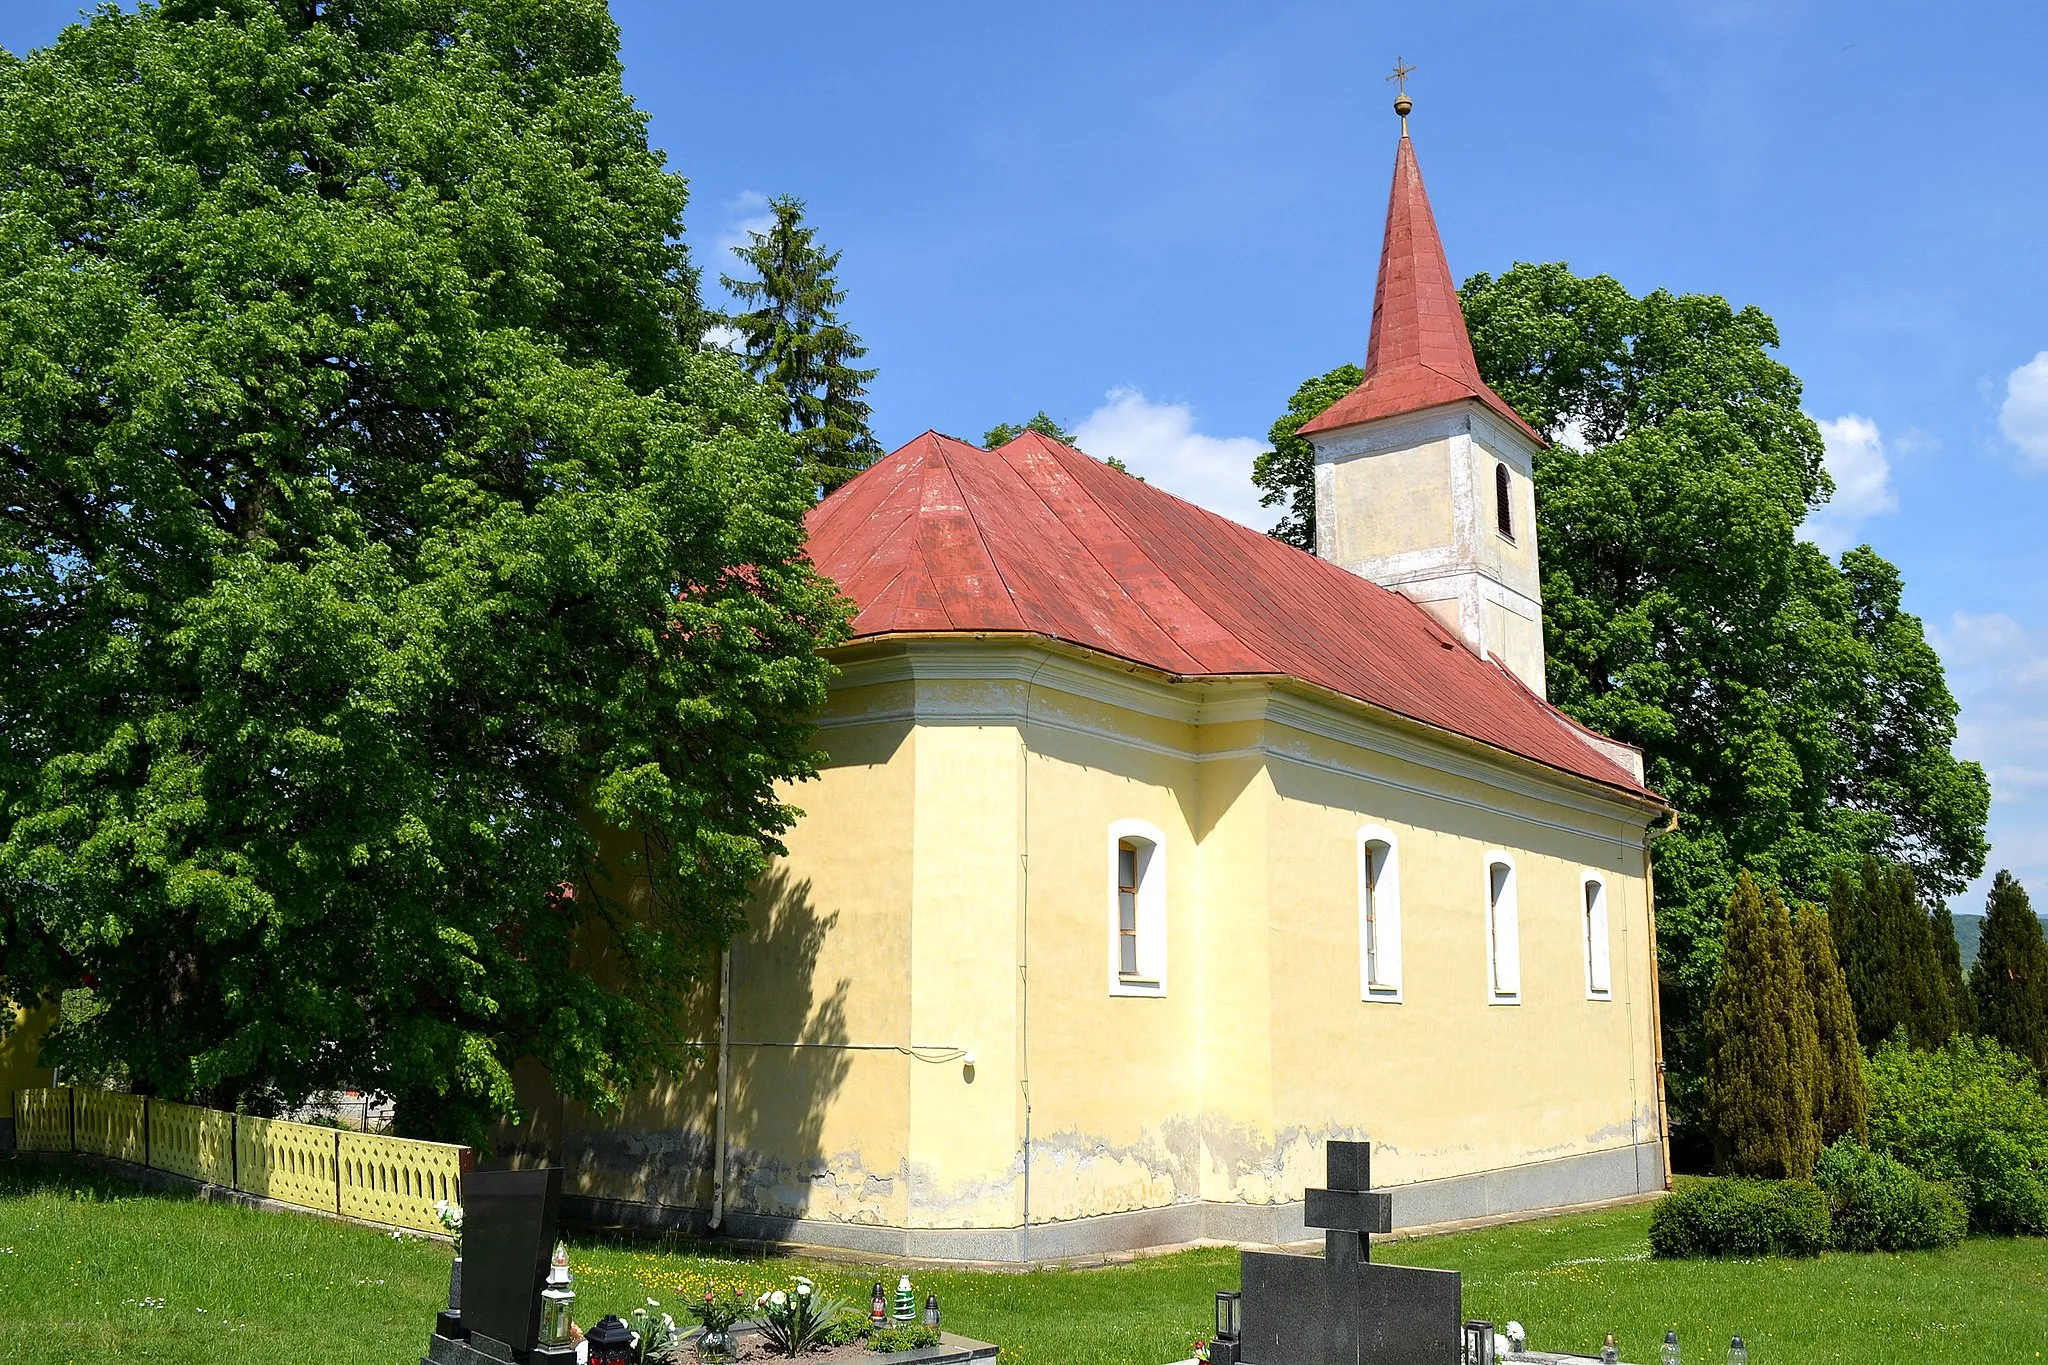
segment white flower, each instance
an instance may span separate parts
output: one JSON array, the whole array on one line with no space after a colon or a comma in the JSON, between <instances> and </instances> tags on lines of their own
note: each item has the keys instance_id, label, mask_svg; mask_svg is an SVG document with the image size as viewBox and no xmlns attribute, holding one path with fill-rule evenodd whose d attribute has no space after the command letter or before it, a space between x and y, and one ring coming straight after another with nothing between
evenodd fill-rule
<instances>
[{"instance_id":1,"label":"white flower","mask_svg":"<svg viewBox=\"0 0 2048 1365\"><path fill-rule=\"evenodd\" d=\"M770 1296L770 1302L775 1306L779 1307L786 1306L788 1301L787 1296L784 1291L776 1290Z\"/></svg>"},{"instance_id":2,"label":"white flower","mask_svg":"<svg viewBox=\"0 0 2048 1365\"><path fill-rule=\"evenodd\" d=\"M812 1285L805 1283L799 1283L797 1286L797 1293L801 1296L808 1296L813 1292Z\"/></svg>"},{"instance_id":3,"label":"white flower","mask_svg":"<svg viewBox=\"0 0 2048 1365\"><path fill-rule=\"evenodd\" d=\"M676 1331L676 1325L672 1315L664 1313L662 1319L664 1330L672 1337Z\"/></svg>"},{"instance_id":4,"label":"white flower","mask_svg":"<svg viewBox=\"0 0 2048 1365\"><path fill-rule=\"evenodd\" d=\"M646 1301L647 1307L651 1309L658 1308L662 1305L657 1301L649 1297Z\"/></svg>"},{"instance_id":5,"label":"white flower","mask_svg":"<svg viewBox=\"0 0 2048 1365\"><path fill-rule=\"evenodd\" d=\"M1507 1336L1496 1332L1494 1339L1495 1354L1497 1358L1507 1355L1510 1350L1509 1340Z\"/></svg>"}]
</instances>

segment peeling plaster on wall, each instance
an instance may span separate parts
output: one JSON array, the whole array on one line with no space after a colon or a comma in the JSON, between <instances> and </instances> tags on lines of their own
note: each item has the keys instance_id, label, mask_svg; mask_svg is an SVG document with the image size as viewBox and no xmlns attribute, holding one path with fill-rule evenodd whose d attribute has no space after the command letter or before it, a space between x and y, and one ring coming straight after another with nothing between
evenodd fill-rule
<instances>
[{"instance_id":1,"label":"peeling plaster on wall","mask_svg":"<svg viewBox=\"0 0 2048 1365\"><path fill-rule=\"evenodd\" d=\"M921 1163L910 1163L907 1168L909 1201L912 1221L916 1226L937 1228L1007 1226L1017 1221L1023 1166L1021 1149L1004 1172L984 1179L944 1185L937 1181L929 1167Z\"/></svg>"},{"instance_id":2,"label":"peeling plaster on wall","mask_svg":"<svg viewBox=\"0 0 2048 1365\"><path fill-rule=\"evenodd\" d=\"M1339 1124L1317 1130L1291 1125L1270 1141L1249 1125L1235 1123L1213 1115L1203 1115L1199 1125L1202 1158L1211 1174L1220 1178L1235 1202L1256 1205L1289 1203L1299 1199L1304 1188L1321 1185L1327 1168L1323 1148L1330 1139L1362 1141L1372 1140L1368 1130Z\"/></svg>"},{"instance_id":3,"label":"peeling plaster on wall","mask_svg":"<svg viewBox=\"0 0 2048 1365\"><path fill-rule=\"evenodd\" d=\"M1291 1125L1270 1141L1254 1127L1207 1113L1196 1119L1174 1115L1133 1143L1117 1143L1069 1128L1033 1142L1033 1223L1048 1223L1201 1201L1204 1171L1231 1203L1265 1207L1299 1201L1305 1188L1322 1186L1326 1171L1325 1143L1333 1139L1374 1141L1370 1130L1336 1123L1322 1129ZM961 1228L1015 1226L1023 1171L1022 1151L1003 1170L977 1179L942 1183L924 1163L903 1163L893 1170L868 1170L858 1150L797 1159L736 1148L728 1156L728 1206L736 1212L862 1225ZM709 1207L711 1142L701 1132L588 1130L570 1135L561 1154L574 1193L673 1207ZM1522 1164L1600 1150L1656 1132L1655 1108L1646 1108L1632 1120L1609 1125L1573 1142L1523 1152ZM1410 1151L1376 1140L1375 1165L1384 1178L1410 1158L1427 1161L1468 1153L1466 1147ZM1385 1189L1407 1182L1381 1179Z\"/></svg>"},{"instance_id":4,"label":"peeling plaster on wall","mask_svg":"<svg viewBox=\"0 0 2048 1365\"><path fill-rule=\"evenodd\" d=\"M736 1149L728 1156L728 1197L733 1210L780 1217L797 1217L830 1222L892 1226L902 1223L902 1205L897 1189L905 1174L899 1170L881 1172L866 1170L861 1153L849 1151L795 1162L750 1150Z\"/></svg>"}]
</instances>

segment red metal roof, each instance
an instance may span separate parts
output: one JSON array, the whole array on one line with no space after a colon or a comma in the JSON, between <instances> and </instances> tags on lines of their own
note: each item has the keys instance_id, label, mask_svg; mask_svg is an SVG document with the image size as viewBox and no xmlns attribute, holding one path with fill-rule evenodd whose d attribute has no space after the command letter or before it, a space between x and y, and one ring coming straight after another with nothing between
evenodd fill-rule
<instances>
[{"instance_id":1,"label":"red metal roof","mask_svg":"<svg viewBox=\"0 0 2048 1365\"><path fill-rule=\"evenodd\" d=\"M1544 439L1480 378L1458 298L1410 140L1404 133L1399 143L1391 190L1363 381L1354 390L1300 429L1311 434L1469 399L1485 404L1539 443Z\"/></svg>"},{"instance_id":2,"label":"red metal roof","mask_svg":"<svg viewBox=\"0 0 2048 1365\"><path fill-rule=\"evenodd\" d=\"M992 452L927 431L841 487L809 514L810 555L856 604L855 638L905 633L998 631L1039 633L1179 676L1282 674L1638 796L1649 793L1627 773L1574 734L1567 720L1493 662L1480 659L1409 599L1140 481L1031 431Z\"/></svg>"}]
</instances>

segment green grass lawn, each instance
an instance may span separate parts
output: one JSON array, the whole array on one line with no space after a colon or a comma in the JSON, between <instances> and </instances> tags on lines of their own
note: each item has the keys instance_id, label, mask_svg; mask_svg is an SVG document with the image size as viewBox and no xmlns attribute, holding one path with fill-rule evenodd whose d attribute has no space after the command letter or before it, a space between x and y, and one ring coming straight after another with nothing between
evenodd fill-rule
<instances>
[{"instance_id":1,"label":"green grass lawn","mask_svg":"<svg viewBox=\"0 0 2048 1365\"><path fill-rule=\"evenodd\" d=\"M448 1248L309 1217L251 1211L147 1193L86 1168L0 1160L0 1359L46 1362L165 1361L204 1365L417 1361L447 1285ZM1831 1255L1815 1261L1654 1263L1647 1254L1645 1205L1376 1247L1379 1260L1464 1270L1467 1315L1524 1322L1537 1349L1588 1349L1612 1329L1633 1361L1652 1362L1666 1328L1678 1329L1689 1361L1718 1362L1735 1331L1749 1340L1754 1365L2035 1362L2048 1347L2048 1242L1976 1239L1953 1251L1894 1256ZM1235 1253L1199 1250L1098 1269L1009 1274L934 1272L914 1275L919 1294L938 1292L949 1328L1000 1343L1017 1365L1156 1365L1180 1357L1205 1326L1214 1290L1235 1284ZM645 1244L574 1245L581 1321L655 1298L672 1310L711 1284L757 1291L801 1268L862 1306L875 1273L844 1265L704 1257Z\"/></svg>"}]
</instances>

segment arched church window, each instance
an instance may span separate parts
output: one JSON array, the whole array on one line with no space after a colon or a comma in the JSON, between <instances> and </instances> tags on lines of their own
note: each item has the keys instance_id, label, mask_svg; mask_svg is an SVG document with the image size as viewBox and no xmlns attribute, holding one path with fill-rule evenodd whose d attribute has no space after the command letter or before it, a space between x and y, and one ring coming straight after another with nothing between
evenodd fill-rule
<instances>
[{"instance_id":1,"label":"arched church window","mask_svg":"<svg viewBox=\"0 0 2048 1365\"><path fill-rule=\"evenodd\" d=\"M1504 463L1497 463L1495 471L1495 494L1497 527L1499 534L1511 540L1514 536L1511 496L1512 488L1510 472Z\"/></svg>"},{"instance_id":2,"label":"arched church window","mask_svg":"<svg viewBox=\"0 0 2048 1365\"><path fill-rule=\"evenodd\" d=\"M1611 964L1607 894L1604 877L1591 871L1583 874L1585 957L1588 999L1611 1000Z\"/></svg>"},{"instance_id":3,"label":"arched church window","mask_svg":"<svg viewBox=\"0 0 2048 1365\"><path fill-rule=\"evenodd\" d=\"M1164 995L1166 982L1166 874L1163 835L1157 828L1138 820L1119 820L1109 827L1109 988L1111 995Z\"/></svg>"},{"instance_id":4,"label":"arched church window","mask_svg":"<svg viewBox=\"0 0 2048 1365\"><path fill-rule=\"evenodd\" d=\"M1518 1004L1520 995L1518 907L1515 865L1511 855L1496 851L1487 854L1487 944L1489 999L1494 1004Z\"/></svg>"},{"instance_id":5,"label":"arched church window","mask_svg":"<svg viewBox=\"0 0 2048 1365\"><path fill-rule=\"evenodd\" d=\"M1402 956L1399 873L1396 841L1390 830L1371 825L1358 831L1358 861L1361 962L1361 1000L1399 1003L1401 996Z\"/></svg>"}]
</instances>

